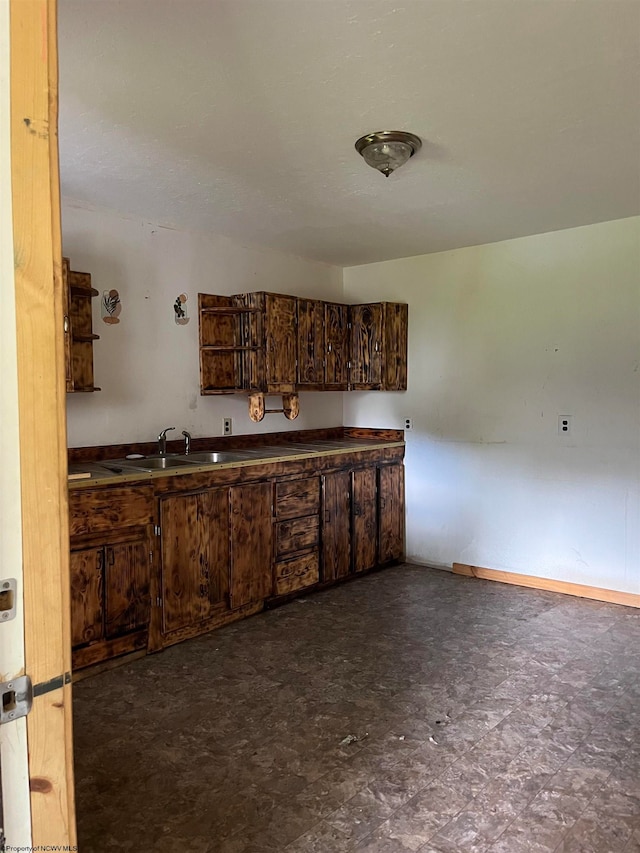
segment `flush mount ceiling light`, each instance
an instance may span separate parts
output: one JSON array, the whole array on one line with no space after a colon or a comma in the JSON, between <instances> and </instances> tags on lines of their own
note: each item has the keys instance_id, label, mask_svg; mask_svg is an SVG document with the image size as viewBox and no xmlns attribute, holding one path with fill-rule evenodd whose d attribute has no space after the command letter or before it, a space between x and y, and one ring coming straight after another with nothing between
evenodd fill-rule
<instances>
[{"instance_id":1,"label":"flush mount ceiling light","mask_svg":"<svg viewBox=\"0 0 640 853\"><path fill-rule=\"evenodd\" d=\"M394 171L408 161L421 147L422 143L420 138L412 133L401 131L379 131L364 136L357 140L355 147L358 153L362 155L366 163L379 171L387 177Z\"/></svg>"}]
</instances>

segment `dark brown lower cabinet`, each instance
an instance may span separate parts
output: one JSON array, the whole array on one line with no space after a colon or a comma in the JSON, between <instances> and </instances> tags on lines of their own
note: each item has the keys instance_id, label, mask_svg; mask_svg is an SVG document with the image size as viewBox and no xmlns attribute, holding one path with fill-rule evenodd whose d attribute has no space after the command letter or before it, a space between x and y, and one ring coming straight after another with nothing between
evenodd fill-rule
<instances>
[{"instance_id":1,"label":"dark brown lower cabinet","mask_svg":"<svg viewBox=\"0 0 640 853\"><path fill-rule=\"evenodd\" d=\"M351 565L351 472L345 471L327 474L322 477L323 510L322 521L322 549L323 581L327 582L346 577L349 573Z\"/></svg>"},{"instance_id":2,"label":"dark brown lower cabinet","mask_svg":"<svg viewBox=\"0 0 640 853\"><path fill-rule=\"evenodd\" d=\"M353 518L352 535L352 559L353 571L357 573L374 567L377 563L378 508L377 503L377 472L375 467L356 470L352 471L352 514Z\"/></svg>"},{"instance_id":3,"label":"dark brown lower cabinet","mask_svg":"<svg viewBox=\"0 0 640 853\"><path fill-rule=\"evenodd\" d=\"M229 586L229 500L228 489L220 488L189 495L181 495L164 498L160 501L160 517L162 541L162 570L163 632L167 633L190 626L209 617L213 609L226 603Z\"/></svg>"},{"instance_id":4,"label":"dark brown lower cabinet","mask_svg":"<svg viewBox=\"0 0 640 853\"><path fill-rule=\"evenodd\" d=\"M149 541L145 533L131 540L111 545L102 545L72 551L70 562L71 586L72 644L73 649L103 640L113 640L138 630L147 629L150 618L150 552Z\"/></svg>"},{"instance_id":5,"label":"dark brown lower cabinet","mask_svg":"<svg viewBox=\"0 0 640 853\"><path fill-rule=\"evenodd\" d=\"M379 549L378 562L382 564L403 558L404 552L404 466L400 464L394 464L379 467L378 502L378 527Z\"/></svg>"},{"instance_id":6,"label":"dark brown lower cabinet","mask_svg":"<svg viewBox=\"0 0 640 853\"><path fill-rule=\"evenodd\" d=\"M256 470L257 482L242 482L248 468L222 472L203 482L203 473L155 480L153 486L117 484L70 492L72 645L74 670L143 649L154 651L260 610L268 600L288 596L402 559L404 551L404 470L401 449L394 454L374 449L363 454L327 455L285 474L276 468L270 476ZM161 553L154 557L155 542Z\"/></svg>"},{"instance_id":7,"label":"dark brown lower cabinet","mask_svg":"<svg viewBox=\"0 0 640 853\"><path fill-rule=\"evenodd\" d=\"M104 635L104 609L103 576L104 547L92 547L71 552L70 561L71 596L71 634L72 648L102 639Z\"/></svg>"},{"instance_id":8,"label":"dark brown lower cabinet","mask_svg":"<svg viewBox=\"0 0 640 853\"><path fill-rule=\"evenodd\" d=\"M271 595L273 590L272 564L273 556L273 524L272 519L273 485L269 482L235 486L230 489L231 525L230 605L233 609L255 602L263 600Z\"/></svg>"},{"instance_id":9,"label":"dark brown lower cabinet","mask_svg":"<svg viewBox=\"0 0 640 853\"><path fill-rule=\"evenodd\" d=\"M148 626L150 617L150 554L147 538L108 546L104 548L105 638L110 639Z\"/></svg>"}]
</instances>

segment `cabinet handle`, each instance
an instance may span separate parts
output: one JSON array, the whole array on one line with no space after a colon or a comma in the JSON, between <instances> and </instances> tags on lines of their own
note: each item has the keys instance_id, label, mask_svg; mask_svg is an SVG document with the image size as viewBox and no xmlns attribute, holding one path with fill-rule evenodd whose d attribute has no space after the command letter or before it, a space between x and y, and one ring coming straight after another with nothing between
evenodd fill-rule
<instances>
[{"instance_id":1,"label":"cabinet handle","mask_svg":"<svg viewBox=\"0 0 640 853\"><path fill-rule=\"evenodd\" d=\"M386 499L383 497L381 497L380 500L380 508L382 509L386 508Z\"/></svg>"},{"instance_id":2,"label":"cabinet handle","mask_svg":"<svg viewBox=\"0 0 640 853\"><path fill-rule=\"evenodd\" d=\"M63 329L65 334L69 333L70 329L70 320L68 315L64 315L63 322Z\"/></svg>"},{"instance_id":3,"label":"cabinet handle","mask_svg":"<svg viewBox=\"0 0 640 853\"><path fill-rule=\"evenodd\" d=\"M380 342L378 341L375 342L374 350L376 353L380 352Z\"/></svg>"},{"instance_id":4,"label":"cabinet handle","mask_svg":"<svg viewBox=\"0 0 640 853\"><path fill-rule=\"evenodd\" d=\"M332 343L329 343L328 346L327 352L331 353L332 351Z\"/></svg>"}]
</instances>

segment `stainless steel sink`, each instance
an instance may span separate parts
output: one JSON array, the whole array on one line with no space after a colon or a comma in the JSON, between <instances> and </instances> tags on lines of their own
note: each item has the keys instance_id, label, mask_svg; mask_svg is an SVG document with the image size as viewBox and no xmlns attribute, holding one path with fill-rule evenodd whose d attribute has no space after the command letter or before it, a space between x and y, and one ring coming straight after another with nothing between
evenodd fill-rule
<instances>
[{"instance_id":1,"label":"stainless steel sink","mask_svg":"<svg viewBox=\"0 0 640 853\"><path fill-rule=\"evenodd\" d=\"M248 458L243 452L217 451L196 451L180 458L184 461L193 464L202 464L227 463L239 461Z\"/></svg>"},{"instance_id":2,"label":"stainless steel sink","mask_svg":"<svg viewBox=\"0 0 640 853\"><path fill-rule=\"evenodd\" d=\"M148 471L165 470L190 466L192 464L184 459L176 455L166 455L164 456L149 456L134 460L124 459L112 460L102 463L105 467L109 467L113 472L119 472L118 468L125 472L128 469Z\"/></svg>"}]
</instances>

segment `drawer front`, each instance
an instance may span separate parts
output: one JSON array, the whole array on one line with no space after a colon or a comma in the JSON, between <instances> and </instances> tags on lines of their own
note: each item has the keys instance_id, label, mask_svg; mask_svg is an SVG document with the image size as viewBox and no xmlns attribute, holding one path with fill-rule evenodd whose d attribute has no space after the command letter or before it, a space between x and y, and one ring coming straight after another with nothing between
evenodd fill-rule
<instances>
[{"instance_id":1,"label":"drawer front","mask_svg":"<svg viewBox=\"0 0 640 853\"><path fill-rule=\"evenodd\" d=\"M302 557L284 562L276 563L276 594L280 595L302 589L318 582L319 578L319 556L317 552Z\"/></svg>"},{"instance_id":2,"label":"drawer front","mask_svg":"<svg viewBox=\"0 0 640 853\"><path fill-rule=\"evenodd\" d=\"M320 481L319 476L300 480L280 482L276 484L275 514L278 519L296 518L320 513Z\"/></svg>"},{"instance_id":3,"label":"drawer front","mask_svg":"<svg viewBox=\"0 0 640 853\"><path fill-rule=\"evenodd\" d=\"M92 490L79 489L70 491L69 496L70 520L70 535L75 536L109 531L122 527L146 525L153 521L153 500L151 487L132 487L107 488Z\"/></svg>"},{"instance_id":4,"label":"drawer front","mask_svg":"<svg viewBox=\"0 0 640 853\"><path fill-rule=\"evenodd\" d=\"M276 558L278 559L286 555L309 549L317 548L319 541L319 517L315 516L300 518L276 523Z\"/></svg>"}]
</instances>

